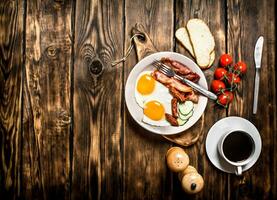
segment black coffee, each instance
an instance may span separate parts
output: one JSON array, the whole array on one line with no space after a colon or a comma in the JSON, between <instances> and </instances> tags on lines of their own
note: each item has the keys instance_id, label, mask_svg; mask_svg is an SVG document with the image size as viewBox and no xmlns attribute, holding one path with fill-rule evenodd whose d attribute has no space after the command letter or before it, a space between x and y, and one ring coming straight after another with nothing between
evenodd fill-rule
<instances>
[{"instance_id":1,"label":"black coffee","mask_svg":"<svg viewBox=\"0 0 277 200\"><path fill-rule=\"evenodd\" d=\"M223 143L223 152L226 158L230 160L231 161L236 162L245 160L251 155L253 148L253 142L252 138L245 133L241 131L235 131L231 133L225 138L225 139Z\"/></svg>"}]
</instances>

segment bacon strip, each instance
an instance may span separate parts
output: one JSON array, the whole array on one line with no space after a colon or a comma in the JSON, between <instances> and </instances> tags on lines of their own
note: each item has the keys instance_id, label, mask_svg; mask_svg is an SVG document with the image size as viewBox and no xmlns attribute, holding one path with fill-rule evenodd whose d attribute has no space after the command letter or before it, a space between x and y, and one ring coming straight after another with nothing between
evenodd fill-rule
<instances>
[{"instance_id":1,"label":"bacon strip","mask_svg":"<svg viewBox=\"0 0 277 200\"><path fill-rule=\"evenodd\" d=\"M190 68L177 61L173 60L172 60L169 58L163 58L162 57L161 62L170 67L178 74L182 76L183 76L189 80L194 81L192 82L197 82L200 78L200 77L197 73L193 72Z\"/></svg>"},{"instance_id":2,"label":"bacon strip","mask_svg":"<svg viewBox=\"0 0 277 200\"><path fill-rule=\"evenodd\" d=\"M171 101L172 116L175 118L179 117L178 116L178 102L177 98L173 98Z\"/></svg>"},{"instance_id":3,"label":"bacon strip","mask_svg":"<svg viewBox=\"0 0 277 200\"><path fill-rule=\"evenodd\" d=\"M198 103L199 99L199 95L198 95L193 91L192 91L188 93L184 93L180 92L174 88L172 87L170 87L169 90L173 97L177 99L178 101L183 102L187 100L191 101L195 103Z\"/></svg>"},{"instance_id":4,"label":"bacon strip","mask_svg":"<svg viewBox=\"0 0 277 200\"><path fill-rule=\"evenodd\" d=\"M192 72L191 69L177 61L171 59L166 57L165 57L161 59L161 63L162 62L167 65L168 65L175 71L183 75L186 75Z\"/></svg>"},{"instance_id":5,"label":"bacon strip","mask_svg":"<svg viewBox=\"0 0 277 200\"><path fill-rule=\"evenodd\" d=\"M175 88L180 91L183 92L191 92L192 90L192 88L188 86L173 78L170 78L165 75L159 71L157 70L152 73L153 78L158 81L165 85L167 87L171 87Z\"/></svg>"},{"instance_id":6,"label":"bacon strip","mask_svg":"<svg viewBox=\"0 0 277 200\"><path fill-rule=\"evenodd\" d=\"M178 126L178 123L176 118L175 118L171 115L167 113L165 113L166 120L173 126Z\"/></svg>"},{"instance_id":7,"label":"bacon strip","mask_svg":"<svg viewBox=\"0 0 277 200\"><path fill-rule=\"evenodd\" d=\"M186 96L187 100L189 100L195 103L198 103L199 99L199 95L198 95L193 91Z\"/></svg>"},{"instance_id":8,"label":"bacon strip","mask_svg":"<svg viewBox=\"0 0 277 200\"><path fill-rule=\"evenodd\" d=\"M187 97L186 99L186 96L174 88L172 87L170 87L169 90L173 97L175 97L178 101L182 102L186 101Z\"/></svg>"},{"instance_id":9,"label":"bacon strip","mask_svg":"<svg viewBox=\"0 0 277 200\"><path fill-rule=\"evenodd\" d=\"M184 76L185 78L191 81L196 83L197 82L199 81L200 77L197 73L192 72L192 73L185 75Z\"/></svg>"}]
</instances>

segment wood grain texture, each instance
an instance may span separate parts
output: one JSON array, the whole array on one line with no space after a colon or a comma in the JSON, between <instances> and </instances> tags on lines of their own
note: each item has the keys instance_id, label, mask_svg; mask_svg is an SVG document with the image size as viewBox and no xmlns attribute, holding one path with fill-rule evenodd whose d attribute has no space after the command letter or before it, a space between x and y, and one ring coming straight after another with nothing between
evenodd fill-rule
<instances>
[{"instance_id":1,"label":"wood grain texture","mask_svg":"<svg viewBox=\"0 0 277 200\"><path fill-rule=\"evenodd\" d=\"M0 166L0 196L4 199L14 199L20 196L21 188L20 171L21 155L21 129L22 125L21 121L22 117L22 75L23 53L23 20L23 1L1 1L0 4L0 153L1 157Z\"/></svg>"},{"instance_id":2,"label":"wood grain texture","mask_svg":"<svg viewBox=\"0 0 277 200\"><path fill-rule=\"evenodd\" d=\"M76 2L75 34L74 93L74 139L73 146L72 199L121 199L123 187L122 178L122 156L123 152L122 141L123 137L122 126L122 66L111 68L111 61L122 56L123 44L123 25L121 24L123 20L123 1L84 1L80 0Z\"/></svg>"},{"instance_id":3,"label":"wood grain texture","mask_svg":"<svg viewBox=\"0 0 277 200\"><path fill-rule=\"evenodd\" d=\"M123 180L124 182L123 199L166 199L170 198L171 192L171 180L172 176L165 164L165 154L171 143L168 142L160 136L150 133L138 126L131 117L126 107L125 106L124 129L124 157ZM125 2L125 23L125 50L128 46L130 41L130 32L136 23L141 23L145 28L155 47L161 51L168 50L173 50L173 1L133 1L129 0ZM124 65L124 79L126 80L129 73L137 61L135 53L134 51L129 57Z\"/></svg>"},{"instance_id":4,"label":"wood grain texture","mask_svg":"<svg viewBox=\"0 0 277 200\"><path fill-rule=\"evenodd\" d=\"M243 181L234 176L229 176L230 184L230 190L235 192L230 194L229 198L234 199L272 199L276 198L276 180L271 177L276 177L276 143L276 90L272 90L272 83L276 83L276 79L274 71L275 67L275 31L275 20L274 16L275 10L275 2L266 1L261 3L260 1L228 1L228 16L229 20L227 42L228 40L228 50L233 56L235 61L244 60L248 66L248 70L247 74L243 79L236 93L235 100L230 107L228 113L230 115L238 115L250 120L257 128L260 132L263 144L261 156L256 164L248 171L244 175ZM263 50L259 102L257 115L252 115L253 96L254 86L255 66L253 53L256 41L261 34L265 39Z\"/></svg>"},{"instance_id":5,"label":"wood grain texture","mask_svg":"<svg viewBox=\"0 0 277 200\"><path fill-rule=\"evenodd\" d=\"M69 187L70 180L69 173L70 168L69 147L71 115L70 112L70 77L71 55L72 50L71 45L71 23L72 1L41 1L30 1L27 3L26 24L26 79L24 85L24 119L23 142L23 169L22 178L24 185L24 196L31 199L36 198L50 199L51 198L63 198L68 199L70 194Z\"/></svg>"},{"instance_id":6,"label":"wood grain texture","mask_svg":"<svg viewBox=\"0 0 277 200\"><path fill-rule=\"evenodd\" d=\"M205 147L205 142L207 134L212 125L222 118L227 116L225 109L217 108L213 102L209 100L204 114L202 117L203 123L200 121L187 131L200 131L198 142L186 150L190 157L191 164L196 167L205 180L205 187L201 193L193 197L187 196L182 190L180 185L177 181L177 176L175 183L173 193L174 198L179 199L185 198L202 199L226 199L228 192L224 189L229 185L226 179L227 175L215 168L206 156ZM213 66L209 69L203 71L207 80L209 87L213 77L214 69L218 66L218 61L219 55L226 52L226 47L225 38L226 34L225 25L226 25L225 12L226 4L222 1L177 1L175 3L176 12L175 21L175 30L186 25L189 19L194 18L199 18L207 23L215 39L216 46L215 48L216 58ZM191 58L191 56L176 39L176 51L181 53Z\"/></svg>"},{"instance_id":7,"label":"wood grain texture","mask_svg":"<svg viewBox=\"0 0 277 200\"><path fill-rule=\"evenodd\" d=\"M0 195L0 199L163 199L277 199L277 141L276 90L276 1L202 0L187 1L177 0L144 0L140 1L122 0L1 0L0 4ZM240 85L233 102L228 110L217 108L210 100L207 106L202 124L194 126L190 131L200 133L199 140L192 146L185 149L190 158L190 164L196 167L205 180L204 190L198 194L189 196L183 192L178 177L167 169L165 161L165 153L174 144L162 137L148 132L137 125L132 119L125 106L124 89L127 77L132 68L137 62L136 52L132 51L125 63L111 68L111 61L121 58L128 47L132 29L136 23L142 23L158 51L176 51L190 57L189 53L174 39L175 29L185 25L188 20L197 17L203 19L209 26L215 38L216 46L216 59L212 68L203 71L210 85L220 54L230 52L236 61L243 59L248 65L248 72ZM260 131L263 143L262 153L257 163L241 177L226 174L215 168L206 156L205 141L208 131L215 122L224 117L233 115L241 116L251 121ZM254 46L259 34L265 37L262 65L258 114L252 115L254 75L255 71L253 56Z\"/></svg>"},{"instance_id":8,"label":"wood grain texture","mask_svg":"<svg viewBox=\"0 0 277 200\"><path fill-rule=\"evenodd\" d=\"M136 23L132 29L131 32L132 37L134 37L134 38L133 43L135 46L136 50L136 54L138 61L139 61L145 57L158 51L154 45L151 39L146 31L144 26L140 23ZM137 36L135 37L133 36Z\"/></svg>"}]
</instances>

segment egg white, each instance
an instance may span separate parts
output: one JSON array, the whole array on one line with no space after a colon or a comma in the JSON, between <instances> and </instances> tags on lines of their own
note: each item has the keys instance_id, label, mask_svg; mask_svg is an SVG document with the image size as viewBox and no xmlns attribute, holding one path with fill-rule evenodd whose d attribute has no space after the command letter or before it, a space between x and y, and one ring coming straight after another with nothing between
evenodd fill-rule
<instances>
[{"instance_id":1,"label":"egg white","mask_svg":"<svg viewBox=\"0 0 277 200\"><path fill-rule=\"evenodd\" d=\"M171 108L171 101L172 97L170 98L164 98L166 99L160 98L156 98L147 100L144 104L144 108L146 103L147 104L150 101L155 101L153 100L160 102L163 106L165 110L165 113L171 114L172 113ZM170 123L166 120L165 116L160 120L156 121L151 119L145 115L143 115L143 117L142 121L145 123L155 126L170 126Z\"/></svg>"}]
</instances>

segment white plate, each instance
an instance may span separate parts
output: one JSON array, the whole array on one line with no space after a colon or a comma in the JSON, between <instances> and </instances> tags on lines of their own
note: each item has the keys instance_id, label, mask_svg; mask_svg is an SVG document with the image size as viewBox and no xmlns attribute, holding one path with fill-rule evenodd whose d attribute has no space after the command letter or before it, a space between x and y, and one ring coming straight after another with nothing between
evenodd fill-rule
<instances>
[{"instance_id":1,"label":"white plate","mask_svg":"<svg viewBox=\"0 0 277 200\"><path fill-rule=\"evenodd\" d=\"M210 160L213 164L214 166L223 171L229 173L235 173L235 167L231 165L221 158L220 154L218 152L217 145L222 135L233 130L242 130L248 133L253 137L255 145L255 149L254 153L253 158L250 162L242 167L242 171L246 171L254 165L258 159L261 152L262 144L260 135L258 131L254 125L252 123L245 119L240 117L227 117L220 120L213 125L210 129L207 136L206 141L206 152Z\"/></svg>"},{"instance_id":2,"label":"white plate","mask_svg":"<svg viewBox=\"0 0 277 200\"><path fill-rule=\"evenodd\" d=\"M199 119L203 113L206 107L207 103L207 98L201 95L199 97L199 102L195 105L194 109L194 113L192 117L188 121L185 125L177 127L170 126L160 127L153 126L142 122L143 112L142 108L137 105L135 98L135 86L136 80L139 74L144 71L154 70L154 66L150 65L155 59L160 59L163 57L168 57L172 59L180 62L189 67L192 71L197 73L200 77L198 84L202 86L203 88L207 89L207 82L205 77L203 73L199 67L190 59L183 55L173 52L159 52L150 55L146 57L136 64L130 73L127 80L125 88L125 99L127 107L131 115L136 122L141 126L147 130L157 134L168 135L172 134L176 134L186 130L195 124Z\"/></svg>"}]
</instances>

